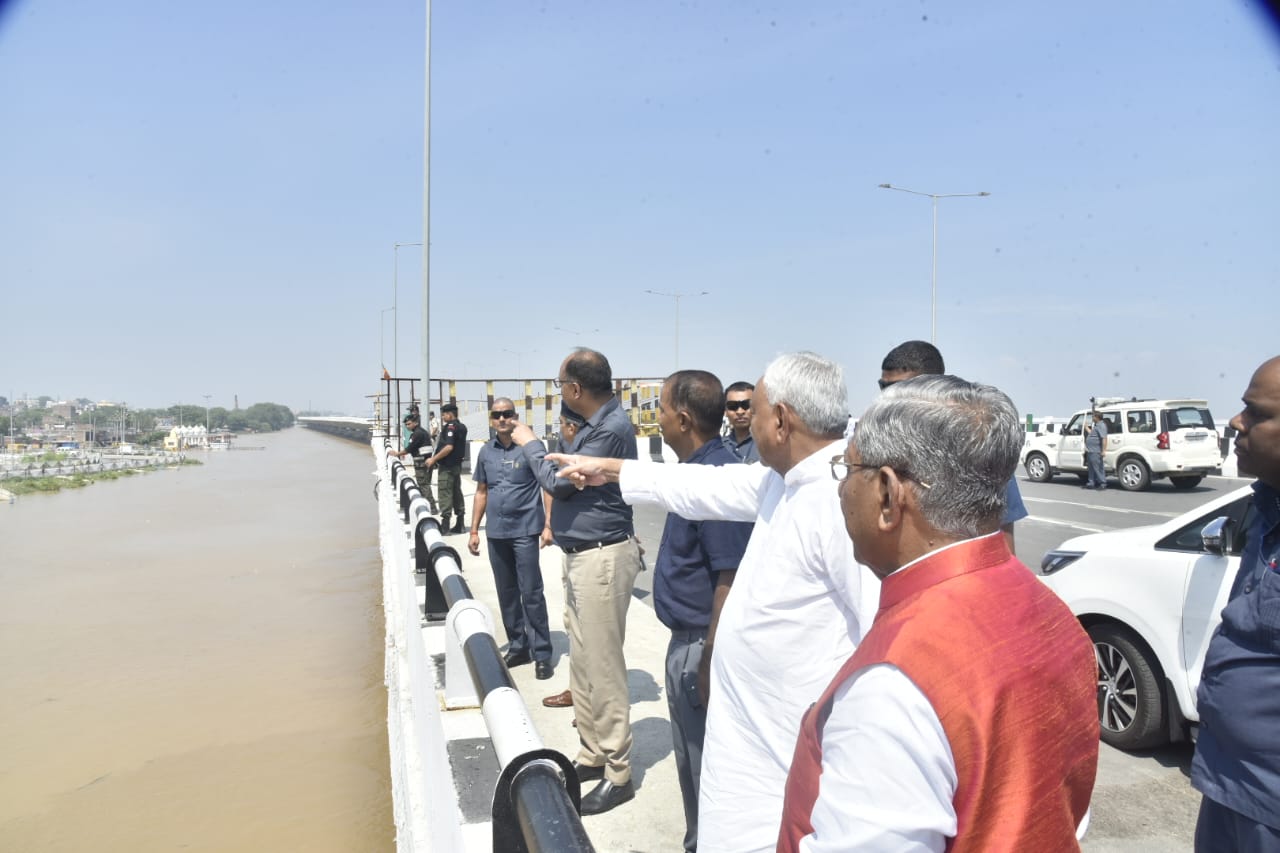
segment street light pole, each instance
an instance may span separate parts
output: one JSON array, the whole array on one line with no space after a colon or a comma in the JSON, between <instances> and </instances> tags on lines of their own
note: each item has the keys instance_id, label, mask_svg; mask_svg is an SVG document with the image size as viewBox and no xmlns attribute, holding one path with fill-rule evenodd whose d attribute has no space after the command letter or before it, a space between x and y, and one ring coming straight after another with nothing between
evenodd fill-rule
<instances>
[{"instance_id":1,"label":"street light pole","mask_svg":"<svg viewBox=\"0 0 1280 853\"><path fill-rule=\"evenodd\" d=\"M399 378L398 363L398 249L403 246L422 246L422 242L394 242L393 247L393 368L395 376Z\"/></svg>"},{"instance_id":2,"label":"street light pole","mask_svg":"<svg viewBox=\"0 0 1280 853\"><path fill-rule=\"evenodd\" d=\"M937 259L937 228L938 198L968 197L986 197L992 195L988 192L939 194L917 191L884 183L878 187L917 195L929 197L932 203L932 254L931 277L931 343L936 343L936 316L937 294L936 281Z\"/></svg>"},{"instance_id":3,"label":"street light pole","mask_svg":"<svg viewBox=\"0 0 1280 853\"><path fill-rule=\"evenodd\" d=\"M206 442L207 444L210 425L210 418L209 414L210 410L209 406L210 394L203 394L203 396L206 401Z\"/></svg>"},{"instance_id":4,"label":"street light pole","mask_svg":"<svg viewBox=\"0 0 1280 853\"><path fill-rule=\"evenodd\" d=\"M644 292L654 295L669 297L674 298L675 302L675 370L679 370L680 357L679 356L680 334L680 299L687 296L701 296L708 295L710 291L703 291L695 293L681 293L661 292L649 289Z\"/></svg>"},{"instance_id":5,"label":"street light pole","mask_svg":"<svg viewBox=\"0 0 1280 853\"><path fill-rule=\"evenodd\" d=\"M515 355L517 358L517 363L516 380L524 379L521 372L521 357L526 354L532 354L537 352L537 350L523 351L518 351L504 348L503 351Z\"/></svg>"},{"instance_id":6,"label":"street light pole","mask_svg":"<svg viewBox=\"0 0 1280 853\"><path fill-rule=\"evenodd\" d=\"M395 310L392 306L381 310L380 315L380 366L385 370L386 367L385 362L385 313Z\"/></svg>"}]
</instances>

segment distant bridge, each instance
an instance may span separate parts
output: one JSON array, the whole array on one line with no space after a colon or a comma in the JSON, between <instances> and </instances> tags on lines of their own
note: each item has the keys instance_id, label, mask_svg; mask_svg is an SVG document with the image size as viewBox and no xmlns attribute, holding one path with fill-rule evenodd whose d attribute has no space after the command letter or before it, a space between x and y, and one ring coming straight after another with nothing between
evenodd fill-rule
<instances>
[{"instance_id":1,"label":"distant bridge","mask_svg":"<svg viewBox=\"0 0 1280 853\"><path fill-rule=\"evenodd\" d=\"M299 425L312 429L367 444L371 441L373 420L369 418L343 417L318 417L304 416L295 419Z\"/></svg>"}]
</instances>

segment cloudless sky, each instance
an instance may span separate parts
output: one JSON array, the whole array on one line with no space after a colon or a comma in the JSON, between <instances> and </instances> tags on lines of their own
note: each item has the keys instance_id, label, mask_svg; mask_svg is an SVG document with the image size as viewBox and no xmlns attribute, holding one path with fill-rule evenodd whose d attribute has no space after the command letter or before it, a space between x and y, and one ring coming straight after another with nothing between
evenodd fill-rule
<instances>
[{"instance_id":1,"label":"cloudless sky","mask_svg":"<svg viewBox=\"0 0 1280 853\"><path fill-rule=\"evenodd\" d=\"M691 294L680 301L680 366L709 368L727 381L755 378L777 352L810 348L845 365L855 413L871 399L883 354L899 341L930 336L930 199L879 189L883 182L931 193L992 193L938 202L938 342L953 372L1004 387L1024 411L1065 416L1095 395L1206 396L1219 419L1231 415L1254 367L1280 350L1280 238L1275 237L1280 190L1280 36L1258 2L854 2L435 2L432 15L432 373L448 377L549 377L576 343L605 351L617 376L663 376L675 367L675 301L644 290ZM370 3L0 1L0 393L124 400L132 407L263 402L365 414L384 362L392 367L393 243L421 240L425 5L404 0ZM399 373L418 375L421 249L399 249Z\"/></svg>"}]
</instances>

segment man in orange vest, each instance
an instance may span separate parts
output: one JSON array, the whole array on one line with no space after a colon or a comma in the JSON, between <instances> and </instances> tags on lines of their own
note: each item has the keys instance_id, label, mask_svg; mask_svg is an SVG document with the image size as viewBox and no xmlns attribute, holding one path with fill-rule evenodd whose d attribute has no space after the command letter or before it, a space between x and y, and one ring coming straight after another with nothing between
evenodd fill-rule
<instances>
[{"instance_id":1,"label":"man in orange vest","mask_svg":"<svg viewBox=\"0 0 1280 853\"><path fill-rule=\"evenodd\" d=\"M1006 487L1018 461L1024 430L1010 398L994 388L939 374L908 380L888 388L860 419L846 450L831 462L856 560L881 578L880 607L870 630L814 706L805 715L787 781L778 851L913 850L987 851L1074 850L1086 824L1098 755L1095 660L1090 641L1066 606L1013 557L1000 530Z\"/></svg>"}]
</instances>

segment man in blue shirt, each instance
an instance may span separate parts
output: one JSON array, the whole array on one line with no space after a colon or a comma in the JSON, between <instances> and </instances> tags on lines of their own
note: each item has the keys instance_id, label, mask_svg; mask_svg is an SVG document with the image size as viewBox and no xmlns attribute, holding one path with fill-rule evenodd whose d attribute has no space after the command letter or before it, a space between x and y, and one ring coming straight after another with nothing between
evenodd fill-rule
<instances>
[{"instance_id":1,"label":"man in blue shirt","mask_svg":"<svg viewBox=\"0 0 1280 853\"><path fill-rule=\"evenodd\" d=\"M551 658L552 648L539 559L539 538L544 526L544 511L541 488L521 449L510 439L519 418L510 398L495 398L490 415L495 437L479 451L473 476L477 486L467 549L474 555L479 555L479 527L482 519L489 516L486 531L487 549L496 588L502 620L509 644L504 660L508 667L523 665L534 660L537 680L549 679L553 673Z\"/></svg>"},{"instance_id":2,"label":"man in blue shirt","mask_svg":"<svg viewBox=\"0 0 1280 853\"><path fill-rule=\"evenodd\" d=\"M1086 461L1088 474L1087 482L1081 487L1087 489L1105 490L1107 486L1105 475L1104 460L1108 430L1106 422L1101 412L1095 411L1091 414L1093 422L1084 440Z\"/></svg>"},{"instance_id":3,"label":"man in blue shirt","mask_svg":"<svg viewBox=\"0 0 1280 853\"><path fill-rule=\"evenodd\" d=\"M759 461L758 448L751 434L751 400L755 386L750 382L741 381L731 384L726 390L724 415L731 430L723 439L723 443L739 461L748 464Z\"/></svg>"},{"instance_id":4,"label":"man in blue shirt","mask_svg":"<svg viewBox=\"0 0 1280 853\"><path fill-rule=\"evenodd\" d=\"M946 373L943 357L938 349L931 343L914 340L902 343L891 350L882 361L882 374L878 382L880 391L898 382L922 375L941 375ZM1014 523L1029 516L1014 477L1010 479L1006 489L1007 507L1001 528L1006 537L1010 551L1014 552Z\"/></svg>"},{"instance_id":5,"label":"man in blue shirt","mask_svg":"<svg viewBox=\"0 0 1280 853\"><path fill-rule=\"evenodd\" d=\"M699 781L713 645L718 618L754 526L750 523L711 521L696 522L668 513L657 557L654 581L654 606L657 617L672 631L667 653L665 678L674 750L686 821L684 851L694 853L697 844ZM687 370L672 374L663 384L658 407L658 420L663 438L682 464L725 465L741 461L721 442L718 434L725 398L719 379L707 371Z\"/></svg>"},{"instance_id":6,"label":"man in blue shirt","mask_svg":"<svg viewBox=\"0 0 1280 853\"><path fill-rule=\"evenodd\" d=\"M580 492L569 480L557 478L557 466L546 458L546 447L526 424L519 424L511 433L544 490L552 494L551 528L555 544L564 550L565 625L570 641L570 685L581 748L574 762L579 781L601 781L581 799L582 815L602 814L634 798L630 756L633 743L626 663L623 647L627 611L641 563L631 507L623 501L617 484ZM575 350L562 362L556 384L561 390L563 404L584 420L568 451L587 456L637 458L635 430L614 394L611 366L603 354L586 348Z\"/></svg>"},{"instance_id":7,"label":"man in blue shirt","mask_svg":"<svg viewBox=\"0 0 1280 853\"><path fill-rule=\"evenodd\" d=\"M1243 397L1244 409L1229 422L1237 432L1234 445L1240 473L1255 476L1252 522L1247 532L1241 562L1218 628L1207 649L1198 695L1200 728L1191 775L1192 786L1203 794L1195 838L1196 853L1275 853L1280 850L1280 356L1264 362L1255 372Z\"/></svg>"}]
</instances>

